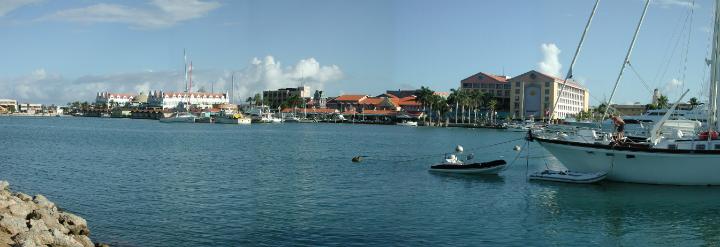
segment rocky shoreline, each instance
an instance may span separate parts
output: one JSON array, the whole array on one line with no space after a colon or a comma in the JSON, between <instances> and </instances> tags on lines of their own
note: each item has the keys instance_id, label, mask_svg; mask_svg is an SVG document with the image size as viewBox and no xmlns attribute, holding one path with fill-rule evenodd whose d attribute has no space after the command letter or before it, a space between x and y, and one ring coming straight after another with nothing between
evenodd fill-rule
<instances>
[{"instance_id":1,"label":"rocky shoreline","mask_svg":"<svg viewBox=\"0 0 720 247\"><path fill-rule=\"evenodd\" d=\"M10 192L8 181L0 181L0 247L11 246L33 247L38 246L71 247L84 247L109 246L105 244L94 244L89 237L90 232L85 219L71 213L63 211L45 197L38 194L33 197L20 192Z\"/></svg>"}]
</instances>

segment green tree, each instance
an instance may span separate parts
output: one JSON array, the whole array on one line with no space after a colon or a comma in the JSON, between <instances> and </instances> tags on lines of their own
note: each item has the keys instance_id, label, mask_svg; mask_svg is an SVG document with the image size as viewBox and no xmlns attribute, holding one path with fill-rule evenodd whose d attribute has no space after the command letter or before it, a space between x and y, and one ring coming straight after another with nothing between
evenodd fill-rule
<instances>
[{"instance_id":1,"label":"green tree","mask_svg":"<svg viewBox=\"0 0 720 247\"><path fill-rule=\"evenodd\" d=\"M668 96L662 95L658 98L657 103L657 107L661 109L667 109L669 106L669 101L667 97Z\"/></svg>"},{"instance_id":2,"label":"green tree","mask_svg":"<svg viewBox=\"0 0 720 247\"><path fill-rule=\"evenodd\" d=\"M693 109L697 106L701 104L700 103L696 97L691 97L693 98L690 98L688 102L691 106L691 109Z\"/></svg>"},{"instance_id":3,"label":"green tree","mask_svg":"<svg viewBox=\"0 0 720 247\"><path fill-rule=\"evenodd\" d=\"M257 105L261 105L263 102L263 101L262 97L260 93L256 93L253 98L255 102L256 107Z\"/></svg>"},{"instance_id":4,"label":"green tree","mask_svg":"<svg viewBox=\"0 0 720 247\"><path fill-rule=\"evenodd\" d=\"M422 86L421 87L419 91L416 96L416 101L421 104L423 108L423 112L427 115L426 108L431 102L432 98L433 97L435 92L428 87ZM425 118L425 116L422 117Z\"/></svg>"}]
</instances>

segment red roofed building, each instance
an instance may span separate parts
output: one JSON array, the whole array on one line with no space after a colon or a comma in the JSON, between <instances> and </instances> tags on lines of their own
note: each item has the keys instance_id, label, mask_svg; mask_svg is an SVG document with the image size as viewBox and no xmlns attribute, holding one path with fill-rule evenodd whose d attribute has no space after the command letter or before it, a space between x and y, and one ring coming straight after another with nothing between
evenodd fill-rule
<instances>
[{"instance_id":1,"label":"red roofed building","mask_svg":"<svg viewBox=\"0 0 720 247\"><path fill-rule=\"evenodd\" d=\"M327 108L336 109L342 112L342 111L351 110L355 109L359 107L361 102L370 96L366 95L342 95L332 99L328 100L326 104Z\"/></svg>"},{"instance_id":2,"label":"red roofed building","mask_svg":"<svg viewBox=\"0 0 720 247\"><path fill-rule=\"evenodd\" d=\"M511 86L508 82L508 77L482 72L480 72L461 80L461 88L467 90L478 90L484 94L492 95L497 101L496 111L505 112L510 112L510 104Z\"/></svg>"}]
</instances>

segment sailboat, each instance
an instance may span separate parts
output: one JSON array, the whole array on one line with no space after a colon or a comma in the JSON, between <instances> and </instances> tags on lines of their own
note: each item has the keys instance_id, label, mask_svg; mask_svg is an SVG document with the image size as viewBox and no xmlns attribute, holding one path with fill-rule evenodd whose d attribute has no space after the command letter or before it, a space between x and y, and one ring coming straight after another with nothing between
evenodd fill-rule
<instances>
[{"instance_id":1,"label":"sailboat","mask_svg":"<svg viewBox=\"0 0 720 247\"><path fill-rule=\"evenodd\" d=\"M187 112L188 108L184 102L179 102L175 109L176 109L175 113L174 113L169 117L158 119L162 123L195 123L198 117L188 111ZM185 70L185 78L186 88L185 93L189 94L191 91L192 79L191 75L192 71L192 64L191 62L189 69L187 63L187 56L184 50ZM187 105L190 104L188 96L188 101ZM183 111L179 110L183 108Z\"/></svg>"},{"instance_id":2,"label":"sailboat","mask_svg":"<svg viewBox=\"0 0 720 247\"><path fill-rule=\"evenodd\" d=\"M233 114L230 112L223 111L220 115L215 118L215 123L222 124L237 124L242 125L251 124L251 118L246 117L242 113L238 112ZM235 97L234 84L234 73L231 78L231 98L230 102L237 106L234 102Z\"/></svg>"},{"instance_id":3,"label":"sailboat","mask_svg":"<svg viewBox=\"0 0 720 247\"><path fill-rule=\"evenodd\" d=\"M720 0L716 0L713 37L712 53L709 61L711 68L710 95L709 100L707 130L698 135L684 136L680 133L672 136L659 135L663 122L669 118L680 100L676 103L656 125L651 132L651 137L642 143L619 142L611 140L611 133L598 133L594 130L589 130L581 136L555 135L550 134L535 136L532 132L528 132L528 140L535 141L558 159L569 171L585 173L607 172L607 180L638 183L678 185L720 185L720 141L716 130L720 127L717 120L718 82L720 78ZM647 1L642 15L624 62L627 63L639 29L646 13L649 1ZM609 100L610 103L622 73L622 69Z\"/></svg>"}]
</instances>

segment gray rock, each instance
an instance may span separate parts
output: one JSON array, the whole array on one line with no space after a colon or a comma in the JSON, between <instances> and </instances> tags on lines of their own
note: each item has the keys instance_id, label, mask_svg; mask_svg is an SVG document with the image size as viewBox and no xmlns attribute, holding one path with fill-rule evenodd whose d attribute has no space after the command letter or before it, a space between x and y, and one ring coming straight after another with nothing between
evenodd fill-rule
<instances>
[{"instance_id":1,"label":"gray rock","mask_svg":"<svg viewBox=\"0 0 720 247\"><path fill-rule=\"evenodd\" d=\"M31 201L32 199L33 198L28 195L21 192L17 192L15 195L15 196L23 201Z\"/></svg>"},{"instance_id":2,"label":"gray rock","mask_svg":"<svg viewBox=\"0 0 720 247\"><path fill-rule=\"evenodd\" d=\"M87 224L86 220L76 215L72 214L68 212L62 212L59 218L59 222L65 226L72 234L79 235L89 235L89 229L87 228Z\"/></svg>"},{"instance_id":3,"label":"gray rock","mask_svg":"<svg viewBox=\"0 0 720 247\"><path fill-rule=\"evenodd\" d=\"M13 235L23 232L25 232L29 230L26 224L26 220L24 218L14 217L12 215L6 214L0 214L1 219L0 220L0 229L1 229Z\"/></svg>"},{"instance_id":4,"label":"gray rock","mask_svg":"<svg viewBox=\"0 0 720 247\"><path fill-rule=\"evenodd\" d=\"M28 207L27 205L21 204L14 204L10 206L9 207L10 213L13 215L24 218L31 212L32 212L32 208Z\"/></svg>"},{"instance_id":5,"label":"gray rock","mask_svg":"<svg viewBox=\"0 0 720 247\"><path fill-rule=\"evenodd\" d=\"M33 198L33 202L35 202L36 203L38 207L49 208L55 207L55 204L47 199L45 196L38 194Z\"/></svg>"}]
</instances>

